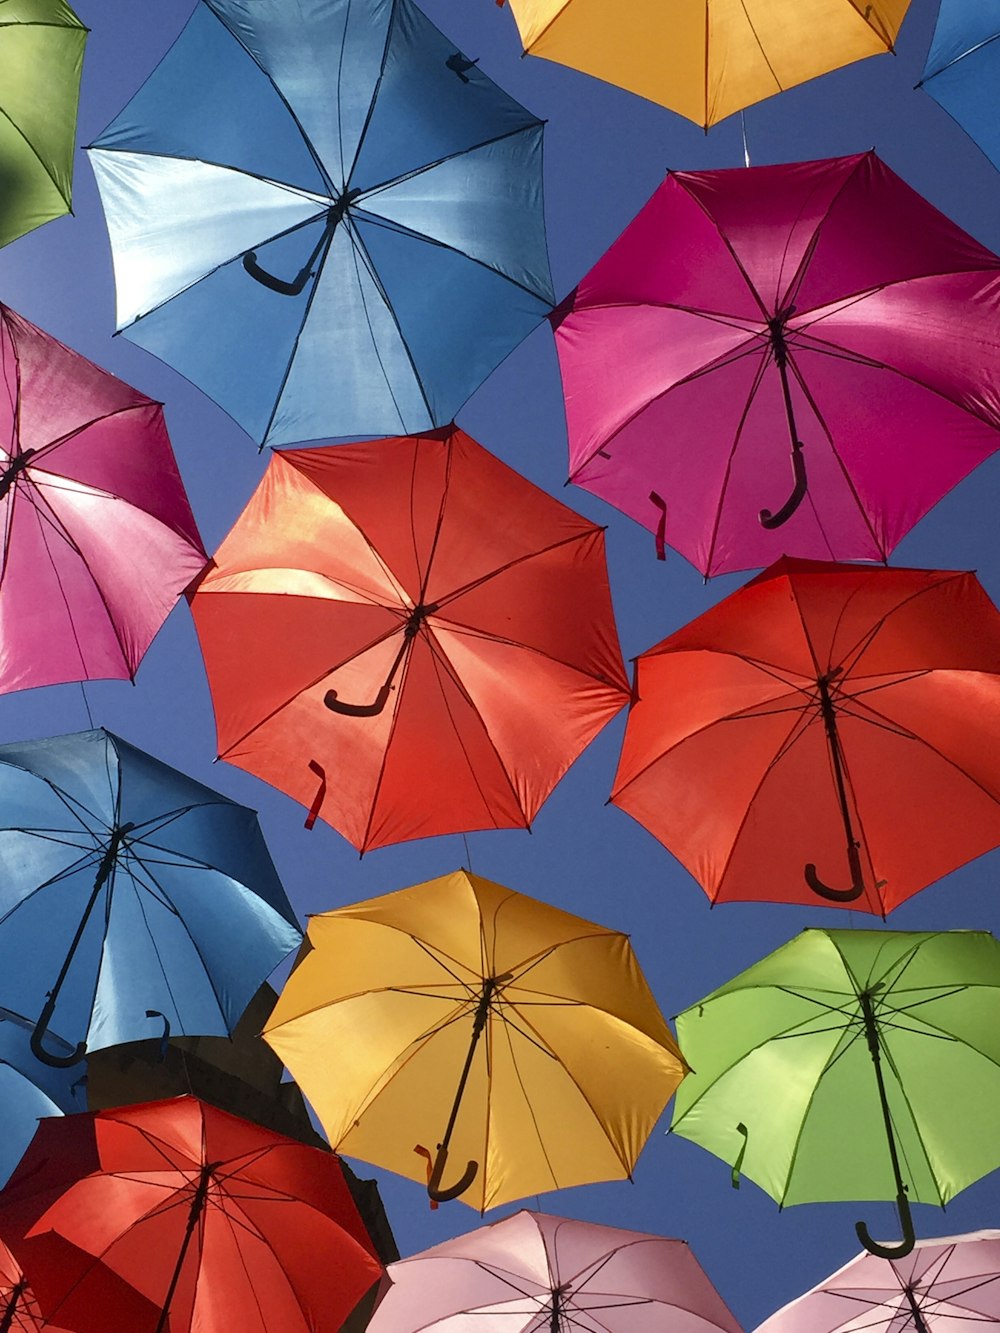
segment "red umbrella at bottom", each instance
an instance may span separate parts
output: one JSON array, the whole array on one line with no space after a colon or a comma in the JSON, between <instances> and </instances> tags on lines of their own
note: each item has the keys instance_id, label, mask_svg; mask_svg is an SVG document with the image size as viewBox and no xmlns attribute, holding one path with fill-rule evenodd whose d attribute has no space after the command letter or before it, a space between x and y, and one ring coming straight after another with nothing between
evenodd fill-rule
<instances>
[{"instance_id":1,"label":"red umbrella at bottom","mask_svg":"<svg viewBox=\"0 0 1000 1333\"><path fill-rule=\"evenodd\" d=\"M0 1333L39 1333L44 1329L40 1312L21 1269L14 1257L4 1245L0 1242Z\"/></svg>"},{"instance_id":2,"label":"red umbrella at bottom","mask_svg":"<svg viewBox=\"0 0 1000 1333\"><path fill-rule=\"evenodd\" d=\"M44 1317L74 1333L234 1333L337 1333L356 1304L384 1271L347 1188L338 1159L188 1097L43 1121L18 1169L0 1197L0 1233L26 1274Z\"/></svg>"}]
</instances>

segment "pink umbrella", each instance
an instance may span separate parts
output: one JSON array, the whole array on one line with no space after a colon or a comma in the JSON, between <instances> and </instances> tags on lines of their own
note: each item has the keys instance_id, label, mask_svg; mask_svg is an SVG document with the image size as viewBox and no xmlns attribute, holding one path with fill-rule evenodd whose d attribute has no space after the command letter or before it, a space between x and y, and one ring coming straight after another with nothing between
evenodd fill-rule
<instances>
[{"instance_id":1,"label":"pink umbrella","mask_svg":"<svg viewBox=\"0 0 1000 1333\"><path fill-rule=\"evenodd\" d=\"M970 1333L975 1327L1000 1324L1000 1231L983 1231L962 1236L919 1241L905 1258L887 1261L864 1252L823 1282L767 1319L756 1333Z\"/></svg>"},{"instance_id":2,"label":"pink umbrella","mask_svg":"<svg viewBox=\"0 0 1000 1333\"><path fill-rule=\"evenodd\" d=\"M0 304L0 516L4 531L0 570L0 692L91 678L132 678L145 651L184 588L204 566L206 558L172 452L161 406L49 336Z\"/></svg>"},{"instance_id":3,"label":"pink umbrella","mask_svg":"<svg viewBox=\"0 0 1000 1333\"><path fill-rule=\"evenodd\" d=\"M810 163L672 174L552 318L566 397L571 480L606 499L657 533L659 555L668 541L706 575L767 565L783 554L830 560L882 559L940 498L1000 444L1000 260L941 215L871 153Z\"/></svg>"},{"instance_id":4,"label":"pink umbrella","mask_svg":"<svg viewBox=\"0 0 1000 1333\"><path fill-rule=\"evenodd\" d=\"M684 1242L524 1210L388 1267L392 1285L369 1325L369 1333L414 1333L435 1330L462 1333L606 1333L740 1333L740 1327Z\"/></svg>"}]
</instances>

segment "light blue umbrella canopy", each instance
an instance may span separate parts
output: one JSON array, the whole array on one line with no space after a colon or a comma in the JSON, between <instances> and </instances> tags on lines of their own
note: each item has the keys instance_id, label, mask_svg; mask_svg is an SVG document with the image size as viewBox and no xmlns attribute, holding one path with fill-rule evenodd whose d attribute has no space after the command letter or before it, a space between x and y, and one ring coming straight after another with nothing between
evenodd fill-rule
<instances>
[{"instance_id":1,"label":"light blue umbrella canopy","mask_svg":"<svg viewBox=\"0 0 1000 1333\"><path fill-rule=\"evenodd\" d=\"M34 1024L22 1016L0 1008L0 1123L4 1127L0 1139L0 1186L5 1184L35 1133L39 1119L67 1112L87 1110L87 1101L79 1069L51 1066L38 1060L30 1048L30 1041ZM69 1055L73 1048L50 1034L51 1049L59 1055Z\"/></svg>"},{"instance_id":2,"label":"light blue umbrella canopy","mask_svg":"<svg viewBox=\"0 0 1000 1333\"><path fill-rule=\"evenodd\" d=\"M408 0L204 0L153 74L89 150L101 192L114 255L118 328L201 387L259 442L276 445L325 437L414 433L448 423L472 391L547 313L553 301L542 212L542 123L494 84Z\"/></svg>"},{"instance_id":3,"label":"light blue umbrella canopy","mask_svg":"<svg viewBox=\"0 0 1000 1333\"><path fill-rule=\"evenodd\" d=\"M85 1047L98 1048L166 1034L223 1035L230 1032L259 985L302 938L253 813L102 729L0 747L0 1005L37 1022L29 1044L41 1061L64 1066L82 1058ZM51 1036L50 1028L75 1045L68 1050Z\"/></svg>"},{"instance_id":4,"label":"light blue umbrella canopy","mask_svg":"<svg viewBox=\"0 0 1000 1333\"><path fill-rule=\"evenodd\" d=\"M1000 168L1000 6L996 0L941 0L938 19L920 86L938 102L979 146L994 165Z\"/></svg>"}]
</instances>

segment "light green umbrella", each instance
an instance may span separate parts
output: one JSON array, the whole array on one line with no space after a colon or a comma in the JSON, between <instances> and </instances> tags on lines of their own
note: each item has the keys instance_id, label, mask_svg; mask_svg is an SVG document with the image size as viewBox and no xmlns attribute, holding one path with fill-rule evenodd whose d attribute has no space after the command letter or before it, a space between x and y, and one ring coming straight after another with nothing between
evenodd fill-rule
<instances>
[{"instance_id":1,"label":"light green umbrella","mask_svg":"<svg viewBox=\"0 0 1000 1333\"><path fill-rule=\"evenodd\" d=\"M914 1242L910 1202L943 1204L1000 1164L1000 944L989 932L907 932L809 929L678 1016L678 1043L693 1070L676 1093L671 1131L700 1144L733 1166L733 1184L743 1172L783 1206L803 1202L896 1199L904 1238L901 1246L877 1246L859 1221L857 1235L869 1251L889 1259L909 1252Z\"/></svg>"},{"instance_id":2,"label":"light green umbrella","mask_svg":"<svg viewBox=\"0 0 1000 1333\"><path fill-rule=\"evenodd\" d=\"M81 70L87 31L65 0L0 0L0 245L4 245L45 222L70 212L74 145Z\"/></svg>"}]
</instances>

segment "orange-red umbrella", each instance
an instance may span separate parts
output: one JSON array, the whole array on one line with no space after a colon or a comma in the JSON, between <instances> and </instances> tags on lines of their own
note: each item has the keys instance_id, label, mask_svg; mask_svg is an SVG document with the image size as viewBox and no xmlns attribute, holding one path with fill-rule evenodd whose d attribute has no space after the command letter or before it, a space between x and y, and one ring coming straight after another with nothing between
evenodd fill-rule
<instances>
[{"instance_id":1,"label":"orange-red umbrella","mask_svg":"<svg viewBox=\"0 0 1000 1333\"><path fill-rule=\"evenodd\" d=\"M259 488L194 591L191 603L212 688L220 757L250 771L297 799L362 850L414 838L475 829L527 826L568 766L629 697L610 601L602 530L529 483L453 426L421 436L276 453Z\"/></svg>"},{"instance_id":2,"label":"orange-red umbrella","mask_svg":"<svg viewBox=\"0 0 1000 1333\"><path fill-rule=\"evenodd\" d=\"M81 1333L326 1333L338 1333L354 1307L384 1272L345 1181L339 1159L189 1097L179 1098L42 1121L31 1146L0 1199L0 1230L25 1273L45 1318Z\"/></svg>"},{"instance_id":3,"label":"orange-red umbrella","mask_svg":"<svg viewBox=\"0 0 1000 1333\"><path fill-rule=\"evenodd\" d=\"M612 798L666 845L700 882L713 902L741 899L814 903L821 899L884 914L940 876L1000 843L1000 617L973 574L823 563L783 558L740 590L636 659L636 690Z\"/></svg>"}]
</instances>

